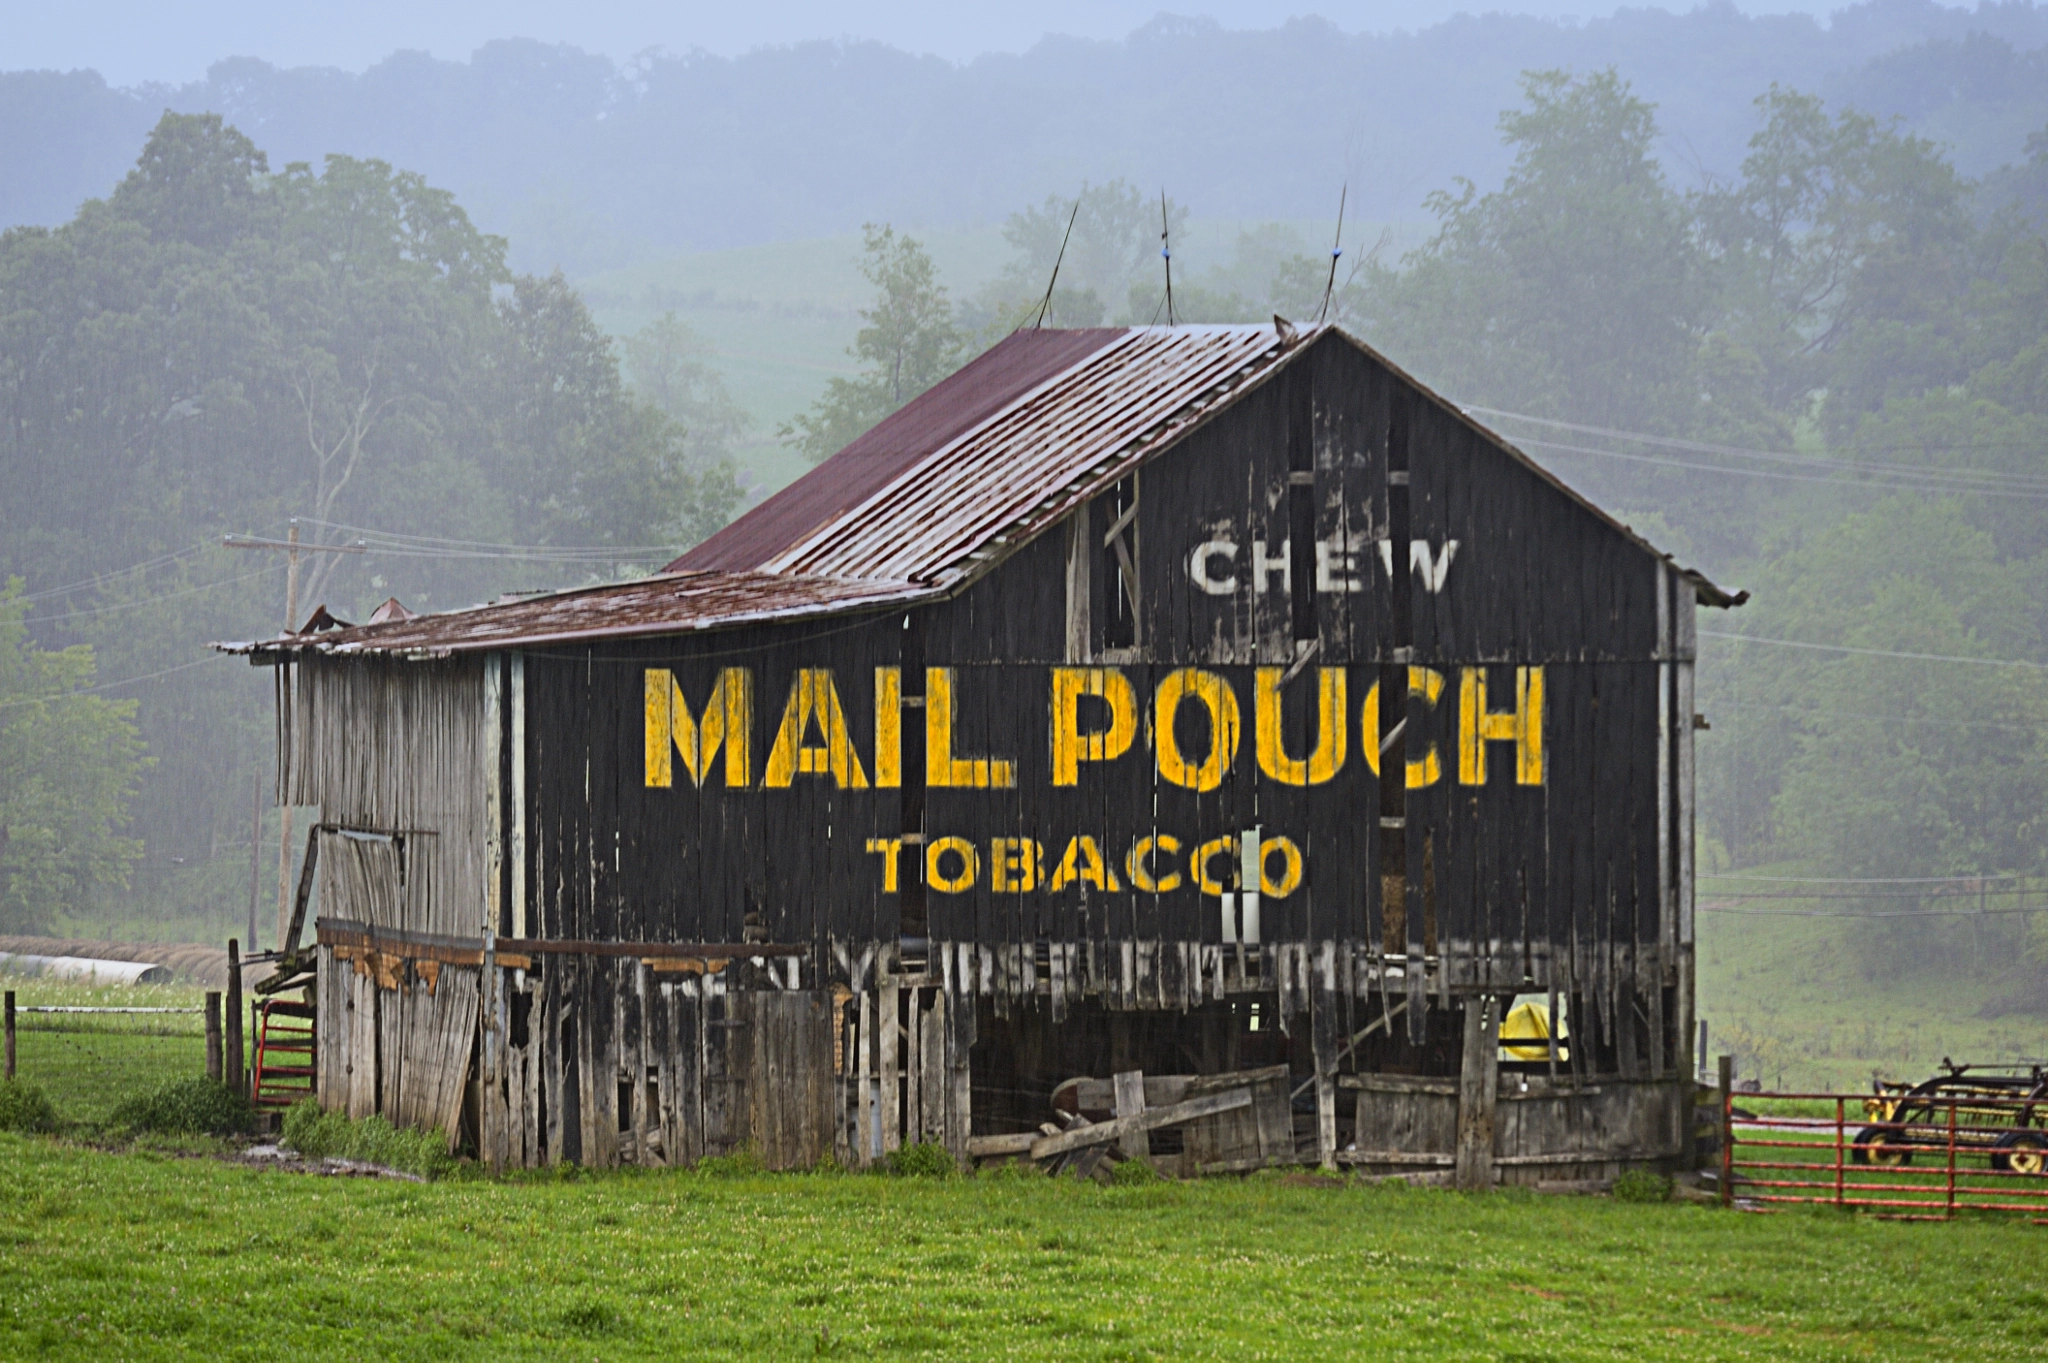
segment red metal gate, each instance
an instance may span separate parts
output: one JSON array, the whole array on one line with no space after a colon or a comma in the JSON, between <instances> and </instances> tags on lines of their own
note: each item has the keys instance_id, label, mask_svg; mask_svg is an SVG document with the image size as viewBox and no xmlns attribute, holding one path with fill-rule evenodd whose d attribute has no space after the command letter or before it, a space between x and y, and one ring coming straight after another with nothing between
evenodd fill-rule
<instances>
[{"instance_id":1,"label":"red metal gate","mask_svg":"<svg viewBox=\"0 0 2048 1363\"><path fill-rule=\"evenodd\" d=\"M1888 1218L1947 1221L1962 1212L2024 1213L2048 1225L2048 1130L2039 1125L2040 1099L1925 1095L1901 1102L1891 1097L1829 1093L1729 1093L1721 1091L1719 1185L1722 1203L1760 1212L1799 1203L1870 1209Z\"/></svg>"}]
</instances>

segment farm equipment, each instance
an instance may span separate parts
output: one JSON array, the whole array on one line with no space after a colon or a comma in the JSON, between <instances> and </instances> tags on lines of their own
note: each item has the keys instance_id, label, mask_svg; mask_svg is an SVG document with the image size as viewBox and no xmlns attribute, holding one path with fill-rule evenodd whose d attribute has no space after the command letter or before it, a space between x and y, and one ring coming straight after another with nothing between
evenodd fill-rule
<instances>
[{"instance_id":1,"label":"farm equipment","mask_svg":"<svg viewBox=\"0 0 2048 1363\"><path fill-rule=\"evenodd\" d=\"M2025 1073L1986 1072L1943 1059L1943 1073L1916 1084L1877 1081L1864 1107L1871 1121L1854 1136L1852 1159L1859 1164L1896 1168L1911 1163L1916 1149L1950 1149L1985 1153L1994 1170L2031 1175L2048 1174L2048 1070L2038 1066Z\"/></svg>"}]
</instances>

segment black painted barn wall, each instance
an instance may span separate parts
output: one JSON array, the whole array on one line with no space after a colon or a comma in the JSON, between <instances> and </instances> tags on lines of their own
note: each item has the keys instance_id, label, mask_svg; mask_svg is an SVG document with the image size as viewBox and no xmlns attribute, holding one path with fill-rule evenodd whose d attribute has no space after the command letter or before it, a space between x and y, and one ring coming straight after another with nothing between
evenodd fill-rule
<instances>
[{"instance_id":1,"label":"black painted barn wall","mask_svg":"<svg viewBox=\"0 0 2048 1363\"><path fill-rule=\"evenodd\" d=\"M1254 826L1300 845L1305 875L1291 895L1263 903L1264 940L1383 939L1381 816L1401 808L1409 922L1419 934L1426 889L1432 938L1545 979L1547 959L1660 939L1659 780L1670 782L1673 724L1660 728L1660 664L1689 633L1692 594L1645 548L1340 336L1329 335L1139 472L1136 556L1143 590L1138 646L1116 662L1140 701L1139 736L1120 760L1082 764L1077 786L1053 787L1049 741L1050 670L1068 660L1068 534L1046 533L952 599L925 609L583 648L545 648L526 654L530 876L540 931L551 937L739 941L751 912L770 941L893 940L906 894L882 893L882 863L867 841L903 835L905 801L923 797L926 837L967 836L984 862L972 891L925 893L929 935L942 940L1219 939L1218 903L1185 884L1194 846ZM923 664L957 669L956 754L1012 760L1017 780L1009 789L875 789L875 668L909 663L902 690L921 693ZM677 763L669 789L645 785L643 684L648 667L671 668L692 708L701 706L724 667L752 669L751 789L728 788L720 760L700 790ZM1186 666L1225 676L1243 717L1237 757L1217 789L1200 793L1159 780L1149 709L1160 680ZM1026 837L1044 844L1048 875L1072 836L1092 834L1120 880L1133 838L1156 833L1179 838L1181 888L1164 893L990 889L989 840ZM1265 778L1255 758L1254 669L1291 663L1306 633L1318 649L1282 691L1287 752L1311 750L1319 668L1341 668L1348 693L1348 760L1327 784L1299 788ZM799 775L789 789L762 790L762 772L797 668L830 668L869 790L840 790L828 775ZM1513 743L1487 743L1487 783L1460 784L1456 751L1460 669L1484 665L1494 711L1512 706L1517 665L1545 668L1544 784L1517 785ZM1300 579L1315 565L1288 527L1310 521L1354 591L1296 592L1251 587L1250 541L1296 540L1289 574ZM1387 770L1435 750L1442 772L1431 785L1383 792L1361 749L1360 708L1368 687L1384 678L1381 729L1410 717ZM1089 511L1090 613L1099 655L1114 585L1103 495ZM1397 551L1390 574L1377 544L1400 519L1435 559L1457 541L1439 591ZM1445 679L1434 706L1399 695L1409 661ZM1202 565L1211 580L1237 576L1227 595L1200 590L1188 562L1197 544L1235 544ZM921 776L920 710L903 710L905 782ZM1175 727L1185 752L1206 751L1209 725L1190 704ZM919 859L906 848L900 865L907 888ZM1410 482L1389 488L1390 461Z\"/></svg>"}]
</instances>

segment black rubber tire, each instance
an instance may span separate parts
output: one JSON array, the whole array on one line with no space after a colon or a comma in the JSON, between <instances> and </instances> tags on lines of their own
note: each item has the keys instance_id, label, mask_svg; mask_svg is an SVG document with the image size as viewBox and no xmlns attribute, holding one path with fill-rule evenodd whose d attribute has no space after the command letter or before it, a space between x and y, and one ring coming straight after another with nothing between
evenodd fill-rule
<instances>
[{"instance_id":1,"label":"black rubber tire","mask_svg":"<svg viewBox=\"0 0 2048 1363\"><path fill-rule=\"evenodd\" d=\"M1990 1160L1992 1169L2007 1172L2017 1172L2032 1175L2048 1174L2048 1134L2030 1130L2009 1132L1999 1137Z\"/></svg>"},{"instance_id":2,"label":"black rubber tire","mask_svg":"<svg viewBox=\"0 0 2048 1363\"><path fill-rule=\"evenodd\" d=\"M1912 1148L1895 1139L1900 1133L1889 1128L1872 1126L1860 1130L1854 1138L1851 1154L1852 1162L1859 1165L1906 1166L1912 1163ZM1881 1148L1885 1152L1881 1157L1878 1152Z\"/></svg>"}]
</instances>

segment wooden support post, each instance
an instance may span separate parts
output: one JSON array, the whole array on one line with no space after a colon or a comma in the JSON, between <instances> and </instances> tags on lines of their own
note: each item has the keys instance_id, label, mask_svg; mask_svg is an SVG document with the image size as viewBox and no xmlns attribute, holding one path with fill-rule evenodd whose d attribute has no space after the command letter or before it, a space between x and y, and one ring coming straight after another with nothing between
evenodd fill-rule
<instances>
[{"instance_id":1,"label":"wooden support post","mask_svg":"<svg viewBox=\"0 0 2048 1363\"><path fill-rule=\"evenodd\" d=\"M892 975L882 985L879 991L878 1050L877 1063L880 1092L881 1151L884 1156L901 1147L902 1078L898 1058L898 1045L901 1032L899 1014L901 991Z\"/></svg>"},{"instance_id":2,"label":"wooden support post","mask_svg":"<svg viewBox=\"0 0 2048 1363\"><path fill-rule=\"evenodd\" d=\"M1497 1025L1493 1017L1494 1001L1490 996L1467 999L1464 1006L1464 1041L1460 1080L1456 1159L1454 1185L1464 1191L1490 1190L1494 1180L1495 1108L1498 1082Z\"/></svg>"},{"instance_id":3,"label":"wooden support post","mask_svg":"<svg viewBox=\"0 0 2048 1363\"><path fill-rule=\"evenodd\" d=\"M4 996L4 1077L8 1080L15 1079L17 1066L16 1015L16 991L6 990Z\"/></svg>"},{"instance_id":4,"label":"wooden support post","mask_svg":"<svg viewBox=\"0 0 2048 1363\"><path fill-rule=\"evenodd\" d=\"M874 995L864 990L859 998L859 1019L854 1069L856 1088L854 1167L867 1169L872 1162L876 1129L875 1123L878 1118L875 1076L877 1046Z\"/></svg>"},{"instance_id":5,"label":"wooden support post","mask_svg":"<svg viewBox=\"0 0 2048 1363\"><path fill-rule=\"evenodd\" d=\"M1720 1138L1718 1191L1723 1207L1732 1206L1733 1190L1732 1094L1734 1061L1732 1055L1724 1054L1718 1058L1718 1125Z\"/></svg>"},{"instance_id":6,"label":"wooden support post","mask_svg":"<svg viewBox=\"0 0 2048 1363\"><path fill-rule=\"evenodd\" d=\"M1309 993L1312 1052L1317 1123L1316 1128L1318 1166L1334 1173L1337 1129L1336 1071L1341 1057L1339 1047L1340 1035L1339 996L1335 987L1336 964L1334 942L1322 942L1313 971Z\"/></svg>"},{"instance_id":7,"label":"wooden support post","mask_svg":"<svg viewBox=\"0 0 2048 1363\"><path fill-rule=\"evenodd\" d=\"M1115 1114L1117 1118L1136 1118L1143 1114L1145 1107L1143 1071L1138 1070L1115 1072L1113 1079ZM1126 1158L1141 1160L1149 1158L1149 1139L1147 1133L1134 1127L1126 1132L1120 1139L1120 1150Z\"/></svg>"},{"instance_id":8,"label":"wooden support post","mask_svg":"<svg viewBox=\"0 0 2048 1363\"><path fill-rule=\"evenodd\" d=\"M221 1014L222 996L219 991L207 991L204 995L204 1025L206 1056L206 1071L208 1079L219 1083L223 1078L222 1020Z\"/></svg>"},{"instance_id":9,"label":"wooden support post","mask_svg":"<svg viewBox=\"0 0 2048 1363\"><path fill-rule=\"evenodd\" d=\"M223 1017L225 1027L222 1081L231 1091L246 1095L244 1038L242 1024L242 987L238 940L230 938L227 945L227 968L228 974Z\"/></svg>"}]
</instances>

